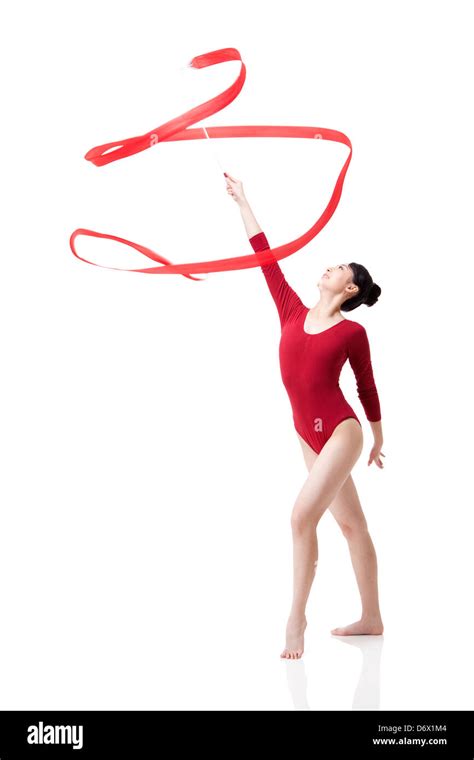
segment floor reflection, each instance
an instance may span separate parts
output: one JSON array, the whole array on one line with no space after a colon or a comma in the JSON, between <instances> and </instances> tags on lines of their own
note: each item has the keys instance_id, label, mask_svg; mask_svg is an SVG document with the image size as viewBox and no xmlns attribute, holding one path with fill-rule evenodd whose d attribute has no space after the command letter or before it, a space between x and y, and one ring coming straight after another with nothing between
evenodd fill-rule
<instances>
[{"instance_id":1,"label":"floor reflection","mask_svg":"<svg viewBox=\"0 0 474 760\"><path fill-rule=\"evenodd\" d=\"M353 709L368 709L375 710L380 708L380 671L381 657L383 645L383 636L361 636L332 637L344 644L355 647L360 650L362 656L361 669L358 682L355 689L352 705Z\"/></svg>"},{"instance_id":2,"label":"floor reflection","mask_svg":"<svg viewBox=\"0 0 474 760\"><path fill-rule=\"evenodd\" d=\"M298 660L286 660L286 671L288 684L295 709L300 710L309 710L310 708L307 699L307 680L304 659L300 659Z\"/></svg>"},{"instance_id":3,"label":"floor reflection","mask_svg":"<svg viewBox=\"0 0 474 760\"><path fill-rule=\"evenodd\" d=\"M381 658L384 636L360 636L332 637L343 644L358 648L361 653L361 668L359 678L353 695L352 706L354 710L360 709L375 710L380 709L380 672ZM307 679L304 658L299 660L286 660L287 681L295 709L300 710L311 710L307 697Z\"/></svg>"}]
</instances>

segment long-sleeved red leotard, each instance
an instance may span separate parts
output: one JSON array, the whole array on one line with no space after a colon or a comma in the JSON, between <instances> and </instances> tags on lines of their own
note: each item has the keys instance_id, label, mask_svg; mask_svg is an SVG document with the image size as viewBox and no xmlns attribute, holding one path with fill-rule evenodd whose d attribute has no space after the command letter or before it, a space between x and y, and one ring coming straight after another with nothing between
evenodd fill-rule
<instances>
[{"instance_id":1,"label":"long-sleeved red leotard","mask_svg":"<svg viewBox=\"0 0 474 760\"><path fill-rule=\"evenodd\" d=\"M339 385L339 378L344 362L348 359L356 377L358 394L368 421L379 421L381 417L379 398L374 380L368 338L365 328L360 324L347 318L319 333L311 334L303 330L308 309L286 280L277 261L261 268L278 311L281 325L281 335L279 349L281 376L291 404L295 429L318 455L336 427L343 420L349 418L359 419L344 397ZM270 247L262 231L249 239L255 253Z\"/></svg>"}]
</instances>

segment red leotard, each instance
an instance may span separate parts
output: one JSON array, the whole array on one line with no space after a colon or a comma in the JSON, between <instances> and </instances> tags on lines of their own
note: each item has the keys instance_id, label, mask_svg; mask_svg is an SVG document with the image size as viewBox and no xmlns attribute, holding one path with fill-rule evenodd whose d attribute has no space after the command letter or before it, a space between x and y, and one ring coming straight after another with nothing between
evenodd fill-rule
<instances>
[{"instance_id":1,"label":"red leotard","mask_svg":"<svg viewBox=\"0 0 474 760\"><path fill-rule=\"evenodd\" d=\"M277 261L261 268L277 308L281 324L281 336L279 348L281 375L291 404L295 429L318 455L337 425L344 419L353 418L361 422L344 397L339 385L339 376L344 363L348 359L356 377L358 394L368 421L379 421L381 417L379 400L372 369L369 344L365 328L360 324L346 318L320 333L310 334L303 329L308 309L286 281ZM261 232L249 238L255 253L270 247L265 234Z\"/></svg>"}]
</instances>

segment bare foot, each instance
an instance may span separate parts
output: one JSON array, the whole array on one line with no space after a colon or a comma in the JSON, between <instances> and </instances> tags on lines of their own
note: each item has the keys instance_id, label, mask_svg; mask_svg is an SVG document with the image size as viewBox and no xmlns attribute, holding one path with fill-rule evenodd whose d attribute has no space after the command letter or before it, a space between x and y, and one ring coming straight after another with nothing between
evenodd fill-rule
<instances>
[{"instance_id":1,"label":"bare foot","mask_svg":"<svg viewBox=\"0 0 474 760\"><path fill-rule=\"evenodd\" d=\"M302 656L304 649L304 634L307 623L305 616L301 619L292 619L291 616L288 620L286 631L286 646L280 656L281 658L290 659L298 659Z\"/></svg>"},{"instance_id":2,"label":"bare foot","mask_svg":"<svg viewBox=\"0 0 474 760\"><path fill-rule=\"evenodd\" d=\"M357 635L382 635L384 628L381 618L374 618L366 619L362 618L362 619L352 624L345 627L339 627L331 630L331 634L340 636Z\"/></svg>"}]
</instances>

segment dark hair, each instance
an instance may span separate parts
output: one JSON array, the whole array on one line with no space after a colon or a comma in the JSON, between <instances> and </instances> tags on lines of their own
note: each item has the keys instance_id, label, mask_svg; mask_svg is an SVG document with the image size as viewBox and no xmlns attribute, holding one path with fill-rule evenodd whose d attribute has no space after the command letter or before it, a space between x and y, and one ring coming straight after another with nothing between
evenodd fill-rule
<instances>
[{"instance_id":1,"label":"dark hair","mask_svg":"<svg viewBox=\"0 0 474 760\"><path fill-rule=\"evenodd\" d=\"M369 306L375 305L381 293L381 288L373 280L369 272L363 265L352 262L349 265L353 273L353 283L358 286L359 290L356 295L342 303L340 308L344 311L350 311L362 304Z\"/></svg>"}]
</instances>

